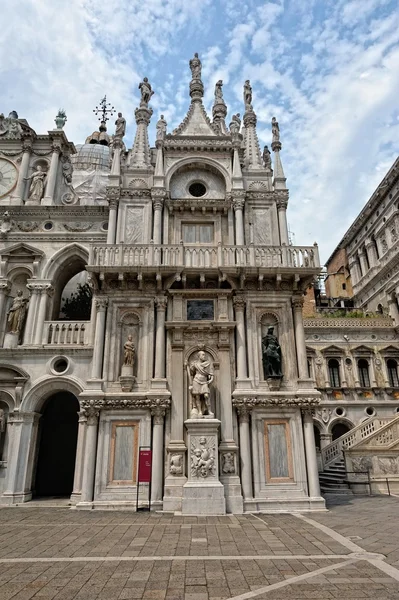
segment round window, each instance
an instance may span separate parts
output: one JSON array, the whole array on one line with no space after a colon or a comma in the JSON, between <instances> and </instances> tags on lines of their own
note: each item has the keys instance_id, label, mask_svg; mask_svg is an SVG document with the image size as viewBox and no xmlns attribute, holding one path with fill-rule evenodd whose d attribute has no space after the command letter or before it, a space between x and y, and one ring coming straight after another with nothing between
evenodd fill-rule
<instances>
[{"instance_id":1,"label":"round window","mask_svg":"<svg viewBox=\"0 0 399 600\"><path fill-rule=\"evenodd\" d=\"M341 407L337 407L335 411L336 415L339 416L344 416L345 412L345 410Z\"/></svg>"},{"instance_id":2,"label":"round window","mask_svg":"<svg viewBox=\"0 0 399 600\"><path fill-rule=\"evenodd\" d=\"M53 223L51 222L46 222L44 225L44 229L46 230L50 230L53 229Z\"/></svg>"},{"instance_id":3,"label":"round window","mask_svg":"<svg viewBox=\"0 0 399 600\"><path fill-rule=\"evenodd\" d=\"M204 196L207 190L206 189L205 185L199 182L194 182L196 183L192 183L189 187L189 192L192 196L196 197L200 197Z\"/></svg>"},{"instance_id":4,"label":"round window","mask_svg":"<svg viewBox=\"0 0 399 600\"><path fill-rule=\"evenodd\" d=\"M376 413L375 409L373 409L375 408L370 406L366 408L366 411L365 411L368 416L374 416Z\"/></svg>"},{"instance_id":5,"label":"round window","mask_svg":"<svg viewBox=\"0 0 399 600\"><path fill-rule=\"evenodd\" d=\"M53 371L59 374L61 374L68 370L69 362L65 357L60 357L55 359L52 365L52 367Z\"/></svg>"},{"instance_id":6,"label":"round window","mask_svg":"<svg viewBox=\"0 0 399 600\"><path fill-rule=\"evenodd\" d=\"M108 231L108 222L103 222L101 225L101 229L104 231Z\"/></svg>"}]
</instances>

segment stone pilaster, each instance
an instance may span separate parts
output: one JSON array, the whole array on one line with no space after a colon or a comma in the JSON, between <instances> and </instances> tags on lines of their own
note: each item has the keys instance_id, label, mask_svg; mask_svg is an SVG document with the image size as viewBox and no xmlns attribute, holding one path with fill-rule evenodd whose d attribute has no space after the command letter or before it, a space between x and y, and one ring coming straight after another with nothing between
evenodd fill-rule
<instances>
[{"instance_id":1,"label":"stone pilaster","mask_svg":"<svg viewBox=\"0 0 399 600\"><path fill-rule=\"evenodd\" d=\"M312 409L302 410L303 424L303 432L305 448L306 461L308 485L308 493L310 498L320 498L320 490L317 459L313 423Z\"/></svg>"},{"instance_id":2,"label":"stone pilaster","mask_svg":"<svg viewBox=\"0 0 399 600\"><path fill-rule=\"evenodd\" d=\"M50 205L54 204L54 194L57 176L58 167L59 163L59 158L62 151L61 144L59 140L54 140L52 147L53 151L49 171L47 175L47 181L45 193L44 197L41 202L44 205Z\"/></svg>"},{"instance_id":3,"label":"stone pilaster","mask_svg":"<svg viewBox=\"0 0 399 600\"><path fill-rule=\"evenodd\" d=\"M241 481L244 501L253 498L252 479L252 466L251 455L250 432L250 416L251 408L246 406L237 408L239 423L240 451L241 475Z\"/></svg>"},{"instance_id":4,"label":"stone pilaster","mask_svg":"<svg viewBox=\"0 0 399 600\"><path fill-rule=\"evenodd\" d=\"M162 188L152 188L151 193L152 200L153 206L153 238L154 244L162 244L162 212L164 201L166 194L166 190Z\"/></svg>"},{"instance_id":5,"label":"stone pilaster","mask_svg":"<svg viewBox=\"0 0 399 600\"><path fill-rule=\"evenodd\" d=\"M304 328L303 321L303 308L304 300L302 296L292 298L293 313L296 347L296 349L299 379L308 380L307 358Z\"/></svg>"},{"instance_id":6,"label":"stone pilaster","mask_svg":"<svg viewBox=\"0 0 399 600\"><path fill-rule=\"evenodd\" d=\"M85 455L85 442L86 438L87 416L85 409L78 412L79 419L78 422L78 433L76 454L74 475L73 490L71 496L71 500L75 505L80 500L82 487L83 466Z\"/></svg>"},{"instance_id":7,"label":"stone pilaster","mask_svg":"<svg viewBox=\"0 0 399 600\"><path fill-rule=\"evenodd\" d=\"M151 503L161 503L162 499L163 483L163 458L164 436L164 419L166 411L164 407L158 406L151 408L151 414L153 418L152 429L152 470L151 493Z\"/></svg>"},{"instance_id":8,"label":"stone pilaster","mask_svg":"<svg viewBox=\"0 0 399 600\"><path fill-rule=\"evenodd\" d=\"M93 379L101 379L102 371L102 364L104 347L105 333L106 312L108 304L108 298L99 296L95 298L95 304L97 312L96 315L96 323L93 355L91 377Z\"/></svg>"},{"instance_id":9,"label":"stone pilaster","mask_svg":"<svg viewBox=\"0 0 399 600\"><path fill-rule=\"evenodd\" d=\"M289 241L287 219L288 193L288 190L286 191L281 191L276 193L277 197L277 204L278 218L280 237L280 241L281 245L289 246Z\"/></svg>"},{"instance_id":10,"label":"stone pilaster","mask_svg":"<svg viewBox=\"0 0 399 600\"><path fill-rule=\"evenodd\" d=\"M120 197L120 191L119 187L107 187L106 192L106 196L108 201L109 207L109 218L107 236L107 244L114 244L116 239L117 218L119 201Z\"/></svg>"},{"instance_id":11,"label":"stone pilaster","mask_svg":"<svg viewBox=\"0 0 399 600\"><path fill-rule=\"evenodd\" d=\"M23 203L25 187L26 187L26 179L28 176L29 167L33 145L33 141L31 137L25 137L22 142L23 153L19 171L18 179L16 187L12 196L11 197L11 205L19 205Z\"/></svg>"},{"instance_id":12,"label":"stone pilaster","mask_svg":"<svg viewBox=\"0 0 399 600\"><path fill-rule=\"evenodd\" d=\"M35 285L38 292L38 304L36 321L34 326L34 330L33 343L38 346L44 342L43 338L44 332L44 324L46 315L48 298L50 296L54 293L54 289L51 284L51 282L42 282Z\"/></svg>"},{"instance_id":13,"label":"stone pilaster","mask_svg":"<svg viewBox=\"0 0 399 600\"><path fill-rule=\"evenodd\" d=\"M81 499L76 508L92 508L92 504L93 500L97 447L98 428L99 410L92 408L88 408L86 411L87 422L85 448L82 479Z\"/></svg>"},{"instance_id":14,"label":"stone pilaster","mask_svg":"<svg viewBox=\"0 0 399 600\"><path fill-rule=\"evenodd\" d=\"M156 328L155 351L155 374L154 372L155 379L165 379L165 316L167 304L167 298L164 296L159 296L155 298L156 314Z\"/></svg>"},{"instance_id":15,"label":"stone pilaster","mask_svg":"<svg viewBox=\"0 0 399 600\"><path fill-rule=\"evenodd\" d=\"M236 245L241 246L245 245L244 228L243 212L245 201L245 190L232 190L232 201L235 214L235 219Z\"/></svg>"},{"instance_id":16,"label":"stone pilaster","mask_svg":"<svg viewBox=\"0 0 399 600\"><path fill-rule=\"evenodd\" d=\"M130 166L134 168L142 168L144 169L151 168L151 163L150 148L148 136L148 128L153 112L152 108L145 107L141 107L135 109L135 116L137 127L133 148L131 154Z\"/></svg>"}]
</instances>

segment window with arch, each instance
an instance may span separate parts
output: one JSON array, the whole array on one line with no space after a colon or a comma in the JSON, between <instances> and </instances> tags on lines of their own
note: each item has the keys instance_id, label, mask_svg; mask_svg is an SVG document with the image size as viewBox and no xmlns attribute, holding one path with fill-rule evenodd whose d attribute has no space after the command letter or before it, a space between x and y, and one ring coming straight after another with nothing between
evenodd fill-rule
<instances>
[{"instance_id":1,"label":"window with arch","mask_svg":"<svg viewBox=\"0 0 399 600\"><path fill-rule=\"evenodd\" d=\"M359 376L360 386L363 387L370 387L369 366L368 361L365 359L359 359L357 363Z\"/></svg>"},{"instance_id":2,"label":"window with arch","mask_svg":"<svg viewBox=\"0 0 399 600\"><path fill-rule=\"evenodd\" d=\"M336 388L340 387L341 385L340 376L339 361L336 359L329 359L328 364L329 379L331 387Z\"/></svg>"},{"instance_id":3,"label":"window with arch","mask_svg":"<svg viewBox=\"0 0 399 600\"><path fill-rule=\"evenodd\" d=\"M398 362L394 359L388 359L387 362L387 366L389 385L392 387L399 387L398 365Z\"/></svg>"}]
</instances>

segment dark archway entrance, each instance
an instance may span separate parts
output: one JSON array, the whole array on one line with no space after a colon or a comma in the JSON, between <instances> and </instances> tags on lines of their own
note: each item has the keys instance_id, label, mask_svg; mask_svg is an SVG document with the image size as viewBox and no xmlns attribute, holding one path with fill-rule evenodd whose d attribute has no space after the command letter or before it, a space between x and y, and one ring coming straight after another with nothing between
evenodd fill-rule
<instances>
[{"instance_id":1,"label":"dark archway entrance","mask_svg":"<svg viewBox=\"0 0 399 600\"><path fill-rule=\"evenodd\" d=\"M35 496L70 496L72 492L75 464L78 428L78 419L79 403L76 397L70 392L59 392L49 398L46 402L40 422L39 450L36 474L35 491Z\"/></svg>"},{"instance_id":2,"label":"dark archway entrance","mask_svg":"<svg viewBox=\"0 0 399 600\"><path fill-rule=\"evenodd\" d=\"M334 441L343 435L350 431L351 427L344 423L336 423L332 428L331 433L332 431L332 441Z\"/></svg>"}]
</instances>

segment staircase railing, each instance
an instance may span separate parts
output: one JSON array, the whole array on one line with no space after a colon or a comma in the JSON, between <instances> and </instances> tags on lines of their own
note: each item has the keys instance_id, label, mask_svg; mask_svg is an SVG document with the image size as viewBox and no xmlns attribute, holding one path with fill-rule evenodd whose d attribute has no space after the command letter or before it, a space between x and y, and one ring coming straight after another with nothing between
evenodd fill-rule
<instances>
[{"instance_id":1,"label":"staircase railing","mask_svg":"<svg viewBox=\"0 0 399 600\"><path fill-rule=\"evenodd\" d=\"M323 467L325 467L336 460L343 457L343 451L351 448L356 444L369 436L385 425L391 422L395 417L380 418L376 417L371 417L345 434L322 449L321 451Z\"/></svg>"}]
</instances>

